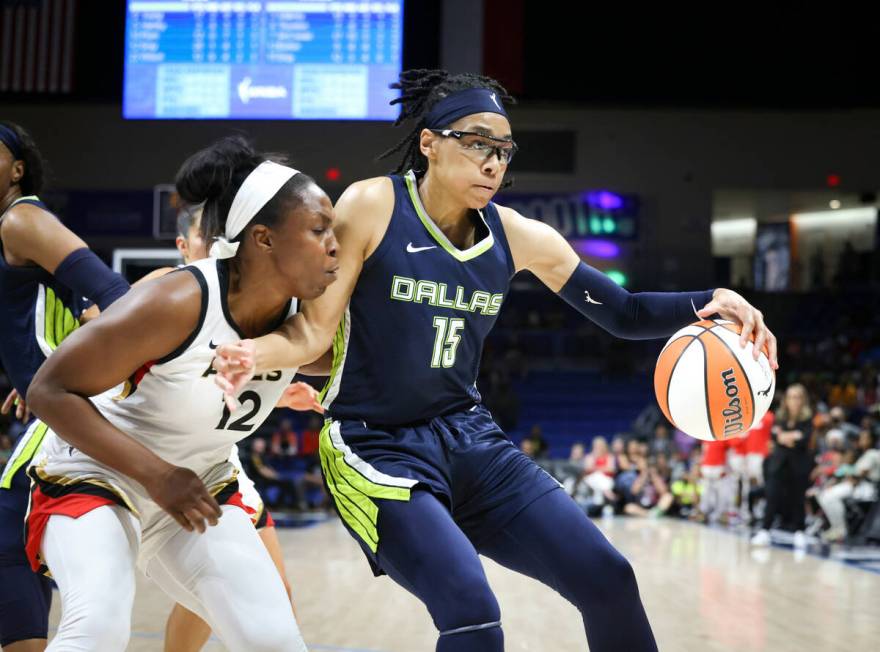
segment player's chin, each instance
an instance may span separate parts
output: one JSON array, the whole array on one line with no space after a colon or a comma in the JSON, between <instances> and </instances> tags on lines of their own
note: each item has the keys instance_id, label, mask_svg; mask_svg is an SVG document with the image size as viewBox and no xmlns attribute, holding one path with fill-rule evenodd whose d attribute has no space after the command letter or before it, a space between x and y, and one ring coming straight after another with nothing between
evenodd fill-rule
<instances>
[{"instance_id":1,"label":"player's chin","mask_svg":"<svg viewBox=\"0 0 880 652\"><path fill-rule=\"evenodd\" d=\"M485 208L495 195L497 191L496 189L486 186L472 186L468 195L468 207L471 209L481 209Z\"/></svg>"}]
</instances>

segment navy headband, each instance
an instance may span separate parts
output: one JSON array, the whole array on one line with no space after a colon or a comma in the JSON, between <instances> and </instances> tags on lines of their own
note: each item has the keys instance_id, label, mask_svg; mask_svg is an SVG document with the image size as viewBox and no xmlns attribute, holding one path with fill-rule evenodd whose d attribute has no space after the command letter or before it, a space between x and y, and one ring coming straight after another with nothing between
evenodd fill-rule
<instances>
[{"instance_id":1,"label":"navy headband","mask_svg":"<svg viewBox=\"0 0 880 652\"><path fill-rule=\"evenodd\" d=\"M11 152L14 160L21 160L21 142L16 132L10 128L0 123L0 140Z\"/></svg>"},{"instance_id":2,"label":"navy headband","mask_svg":"<svg viewBox=\"0 0 880 652\"><path fill-rule=\"evenodd\" d=\"M497 92L486 88L470 88L455 92L439 100L427 115L426 124L428 128L446 128L460 118L469 115L485 112L495 113L508 117Z\"/></svg>"}]
</instances>

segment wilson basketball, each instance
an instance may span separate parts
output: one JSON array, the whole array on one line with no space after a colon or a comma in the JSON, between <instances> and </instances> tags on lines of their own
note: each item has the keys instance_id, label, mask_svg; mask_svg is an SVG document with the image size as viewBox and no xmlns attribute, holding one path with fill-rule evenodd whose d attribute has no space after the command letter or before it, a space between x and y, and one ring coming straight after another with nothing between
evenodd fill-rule
<instances>
[{"instance_id":1,"label":"wilson basketball","mask_svg":"<svg viewBox=\"0 0 880 652\"><path fill-rule=\"evenodd\" d=\"M753 356L754 336L743 349L739 343L741 327L731 322L719 319L696 322L679 330L666 343L656 363L654 379L655 394L661 409L669 421L688 435L706 441L721 440L744 436L760 420L770 407L775 387L775 374L770 366L765 346L756 361Z\"/></svg>"}]
</instances>

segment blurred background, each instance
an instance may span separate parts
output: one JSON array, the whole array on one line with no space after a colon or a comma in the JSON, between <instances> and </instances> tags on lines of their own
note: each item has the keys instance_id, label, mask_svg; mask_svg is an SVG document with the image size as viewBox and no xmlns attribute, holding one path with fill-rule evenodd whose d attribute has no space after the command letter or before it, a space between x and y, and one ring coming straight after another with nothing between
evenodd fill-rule
<instances>
[{"instance_id":1,"label":"blurred background","mask_svg":"<svg viewBox=\"0 0 880 652\"><path fill-rule=\"evenodd\" d=\"M18 122L32 134L50 165L49 188L42 197L63 221L131 282L158 266L179 262L174 244L179 206L172 187L176 169L188 155L224 134L243 131L262 149L285 152L335 199L350 182L389 172L375 157L398 140L388 85L403 68L435 68L482 73L498 79L520 102L510 110L519 153L509 172L516 182L496 200L557 228L586 260L630 291L735 288L761 309L780 342L779 395L796 382L806 386L811 413L810 451L816 468L806 493L809 537L819 549L843 555L880 540L876 492L880 469L857 463L877 440L880 342L877 194L880 183L880 87L877 83L876 11L845 2L818 6L711 7L702 11L527 0L400 0L381 2L3 0L0 4L0 119ZM698 520L735 526L760 520L764 480L737 470L735 457L747 454L721 444L721 468L731 484L717 496L706 489L704 448L663 421L652 394L652 371L663 341L617 341L574 312L527 274L516 280L485 351L479 387L500 424L523 450L542 460L591 515L610 510L635 516L673 512ZM242 451L272 506L291 515L326 507L315 459L319 418L280 410ZM844 530L830 522L819 504L821 493L845 482L865 489L847 501ZM774 443L768 427L752 453L767 458ZM597 472L614 480L610 485L588 479ZM787 542L785 523L776 523L779 541ZM876 564L876 557L863 552L859 563ZM0 432L19 427L6 420Z\"/></svg>"}]
</instances>

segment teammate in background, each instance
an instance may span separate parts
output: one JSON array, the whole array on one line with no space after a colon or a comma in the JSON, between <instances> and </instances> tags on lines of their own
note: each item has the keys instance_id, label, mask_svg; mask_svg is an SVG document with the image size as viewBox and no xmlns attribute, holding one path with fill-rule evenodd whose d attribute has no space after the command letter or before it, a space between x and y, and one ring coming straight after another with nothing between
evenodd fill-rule
<instances>
[{"instance_id":1,"label":"teammate in background","mask_svg":"<svg viewBox=\"0 0 880 652\"><path fill-rule=\"evenodd\" d=\"M177 175L178 192L190 203L205 202L201 230L213 256L135 288L115 306L66 341L38 372L28 394L29 403L51 428L28 470L34 482L27 525L27 552L34 570L45 564L58 584L62 600L62 622L49 650L90 649L112 652L125 649L129 637L136 561L171 598L202 617L230 650L305 650L283 585L243 506L234 467L228 460L230 447L258 427L282 396L296 369L278 369L252 379L235 409L228 409L211 379L215 342L268 332L296 312L297 297L316 298L335 280L336 244L332 229L333 211L328 197L309 177L257 153L241 138L226 138L188 158Z\"/></svg>"},{"instance_id":2,"label":"teammate in background","mask_svg":"<svg viewBox=\"0 0 880 652\"><path fill-rule=\"evenodd\" d=\"M34 375L42 363L67 336L79 327L84 297L104 309L128 290L128 284L105 265L81 239L63 225L39 199L44 180L44 165L40 152L30 135L20 125L0 121L0 315L0 362L14 389L3 403L4 414L15 405L17 418L26 421L31 417L23 401ZM29 481L24 470L46 431L46 425L34 419L19 439L0 476L0 647L6 652L38 652L46 648L51 591L51 581L29 569L23 543L22 528L28 503Z\"/></svg>"},{"instance_id":3,"label":"teammate in background","mask_svg":"<svg viewBox=\"0 0 880 652\"><path fill-rule=\"evenodd\" d=\"M759 312L733 291L631 294L583 262L554 228L491 203L517 150L503 102L511 100L496 81L476 75L416 70L400 75L400 122L411 122L412 130L388 154L404 152L394 175L354 183L339 200L340 280L322 298L308 303L277 332L256 341L241 341L218 348L218 384L234 396L254 371L312 361L325 352L335 329L333 372L322 396L330 414L319 445L326 479L344 523L366 553L376 573L386 573L424 602L439 631L437 652L499 652L504 648L499 606L487 582L478 552L554 588L580 609L592 652L648 652L657 648L640 599L633 570L554 480L512 445L483 406L475 382L484 339L494 323L515 272L528 270L585 316L621 338L664 338L694 319L694 306L703 317L717 313L743 325L743 346L755 330L757 351L767 340L775 367L775 343Z\"/></svg>"}]
</instances>

